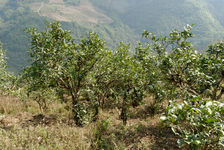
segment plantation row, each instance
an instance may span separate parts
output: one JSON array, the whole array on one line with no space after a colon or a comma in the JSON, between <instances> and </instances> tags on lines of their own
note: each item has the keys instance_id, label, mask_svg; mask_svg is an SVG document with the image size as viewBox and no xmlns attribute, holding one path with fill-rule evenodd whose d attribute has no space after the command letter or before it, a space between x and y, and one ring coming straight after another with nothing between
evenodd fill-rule
<instances>
[{"instance_id":1,"label":"plantation row","mask_svg":"<svg viewBox=\"0 0 224 150\"><path fill-rule=\"evenodd\" d=\"M89 33L87 37L77 42L73 38L70 32L62 29L58 22L47 24L47 28L42 32L38 32L35 28L27 29L30 34L31 47L28 52L31 59L30 65L25 68L20 75L16 77L7 72L4 51L0 50L0 76L1 94L7 94L16 96L22 100L32 99L38 103L42 112L47 108L47 104L53 100L59 99L64 102L71 103L70 108L73 114L73 118L79 127L97 120L100 109L111 109L116 107L120 109L120 117L125 125L128 121L129 111L131 107L135 108L143 103L143 99L150 97L151 103L152 113L156 113L159 110L166 108L161 119L172 128L175 134L179 135L181 139L177 143L181 145L186 144L190 145L193 150L198 148L203 149L224 148L224 104L222 103L224 90L224 43L220 42L210 45L205 53L200 53L195 50L188 39L192 37L191 26L186 26L182 32L175 30L171 32L168 36L157 36L147 31L143 32L144 42L139 42L134 51L130 51L130 46L121 42L119 47L115 50L108 49L105 45L105 41L101 40L96 33Z\"/></svg>"}]
</instances>

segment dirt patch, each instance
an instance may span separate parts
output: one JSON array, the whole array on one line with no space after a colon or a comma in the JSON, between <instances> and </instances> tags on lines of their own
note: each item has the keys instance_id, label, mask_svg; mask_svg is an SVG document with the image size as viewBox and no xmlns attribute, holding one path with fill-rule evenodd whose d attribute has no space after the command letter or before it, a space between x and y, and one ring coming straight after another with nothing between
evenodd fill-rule
<instances>
[{"instance_id":1,"label":"dirt patch","mask_svg":"<svg viewBox=\"0 0 224 150\"><path fill-rule=\"evenodd\" d=\"M124 137L125 140L123 141L128 145L132 145L132 143L148 143L150 148L155 148L158 150L174 150L178 149L176 141L177 141L178 137L174 135L171 129L166 127L162 128L159 126L139 126L136 130L136 131L131 130L127 132L127 133ZM135 146L131 146L133 150L134 148L135 150Z\"/></svg>"},{"instance_id":2,"label":"dirt patch","mask_svg":"<svg viewBox=\"0 0 224 150\"><path fill-rule=\"evenodd\" d=\"M48 116L41 114L37 114L39 115L35 115L30 119L25 122L24 121L24 125L30 125L34 126L41 125L45 125L50 126L56 124L58 122L57 117L56 115L48 115Z\"/></svg>"},{"instance_id":3,"label":"dirt patch","mask_svg":"<svg viewBox=\"0 0 224 150\"><path fill-rule=\"evenodd\" d=\"M19 122L19 119L14 117L9 116L9 117L4 116L0 116L0 126L3 127L8 127L13 126Z\"/></svg>"}]
</instances>

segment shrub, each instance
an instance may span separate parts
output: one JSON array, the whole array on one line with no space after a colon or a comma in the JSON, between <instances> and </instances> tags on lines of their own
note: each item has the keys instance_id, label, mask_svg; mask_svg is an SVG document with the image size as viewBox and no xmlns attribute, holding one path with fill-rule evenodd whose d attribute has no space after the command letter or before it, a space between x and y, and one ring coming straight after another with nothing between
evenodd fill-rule
<instances>
[{"instance_id":1,"label":"shrub","mask_svg":"<svg viewBox=\"0 0 224 150\"><path fill-rule=\"evenodd\" d=\"M74 115L74 119L79 126L80 124L80 117L82 112L78 113L77 109L76 109L81 100L85 96L81 95L86 89L93 86L95 80L92 74L95 70L96 64L101 62L101 60L106 52L105 46L105 42L99 38L99 36L95 33L89 33L87 38L81 39L79 43L75 43L74 39L71 35L71 31L63 30L58 22L48 23L46 30L39 32L35 28L27 29L27 32L31 34L30 38L31 40L31 47L28 52L31 58L31 65L25 68L23 72L23 77L27 83L29 91L37 91L40 89L46 89L50 88L63 90L71 96L72 102L72 110Z\"/></svg>"},{"instance_id":2,"label":"shrub","mask_svg":"<svg viewBox=\"0 0 224 150\"><path fill-rule=\"evenodd\" d=\"M113 141L114 141L113 136L114 135L110 133L109 129L110 125L110 121L108 119L106 120L102 120L97 122L97 125L95 129L94 130L94 140L92 142L92 148L95 149L105 149L110 150L115 149L115 145Z\"/></svg>"},{"instance_id":3,"label":"shrub","mask_svg":"<svg viewBox=\"0 0 224 150\"><path fill-rule=\"evenodd\" d=\"M175 134L179 135L182 138L178 142L179 145L183 145L185 144L189 145L193 149L220 149L224 148L224 103L216 101L203 100L203 99L199 97L195 97L191 99L180 104L173 102L168 106L164 117L161 117L162 120L169 124Z\"/></svg>"},{"instance_id":4,"label":"shrub","mask_svg":"<svg viewBox=\"0 0 224 150\"><path fill-rule=\"evenodd\" d=\"M2 45L0 41L0 93L1 95L5 95L10 94L11 91L10 91L13 87L14 85L13 84L16 78L15 77L15 76L7 71L7 61L6 63L7 57L6 58L5 53L3 49L2 50Z\"/></svg>"}]
</instances>

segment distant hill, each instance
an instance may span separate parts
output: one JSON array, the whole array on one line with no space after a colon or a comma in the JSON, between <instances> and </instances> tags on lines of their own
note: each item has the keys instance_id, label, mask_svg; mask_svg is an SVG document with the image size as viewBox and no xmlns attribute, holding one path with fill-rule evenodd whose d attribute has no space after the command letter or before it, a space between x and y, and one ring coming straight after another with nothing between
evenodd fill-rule
<instances>
[{"instance_id":1,"label":"distant hill","mask_svg":"<svg viewBox=\"0 0 224 150\"><path fill-rule=\"evenodd\" d=\"M44 29L45 20L51 21L56 20L61 21L65 29L71 30L75 38L78 39L88 31L94 31L99 33L101 37L107 41L109 47L113 48L121 41L129 42L133 44L138 40L140 40L140 36L144 29L161 34L164 34L175 28L182 29L185 24L195 24L193 32L196 34L196 39L192 42L199 48L203 48L212 42L223 38L224 26L224 0L0 0L0 41L4 43L4 48L8 50L9 64L11 70L16 72L26 65L28 57L25 53L29 46L28 36L24 31L25 27L35 27L41 30Z\"/></svg>"},{"instance_id":2,"label":"distant hill","mask_svg":"<svg viewBox=\"0 0 224 150\"><path fill-rule=\"evenodd\" d=\"M187 24L195 24L193 31L196 35L198 41L195 41L195 43L198 47L202 47L207 46L207 43L223 37L224 29L224 23L223 25L224 17L224 0L140 0L142 1L134 0L93 0L97 5L99 7L103 9L110 14L112 13L115 16L121 19L123 23L128 25L130 27L137 33L141 33L145 29L158 33L167 33L174 28L181 29Z\"/></svg>"}]
</instances>

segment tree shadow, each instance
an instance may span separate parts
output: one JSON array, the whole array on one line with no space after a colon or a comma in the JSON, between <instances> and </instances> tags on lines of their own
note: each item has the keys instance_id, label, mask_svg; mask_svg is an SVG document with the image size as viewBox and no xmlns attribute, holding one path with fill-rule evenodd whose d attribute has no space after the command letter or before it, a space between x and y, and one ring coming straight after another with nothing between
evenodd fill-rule
<instances>
[{"instance_id":1,"label":"tree shadow","mask_svg":"<svg viewBox=\"0 0 224 150\"><path fill-rule=\"evenodd\" d=\"M52 125L56 124L58 122L57 117L56 115L47 115L40 114L32 116L32 118L26 121L25 124L34 126L43 125L49 126Z\"/></svg>"},{"instance_id":2,"label":"tree shadow","mask_svg":"<svg viewBox=\"0 0 224 150\"><path fill-rule=\"evenodd\" d=\"M147 119L148 117L152 117L158 114L160 114L164 112L164 108L160 107L162 108L154 108L154 107L150 105L146 105L148 106L141 107L136 110L136 109L132 111L131 110L131 115L128 117L131 119Z\"/></svg>"},{"instance_id":3,"label":"tree shadow","mask_svg":"<svg viewBox=\"0 0 224 150\"><path fill-rule=\"evenodd\" d=\"M146 141L152 143L148 146L150 147L145 147L146 149L165 150L177 150L179 149L177 145L178 136L177 136L172 132L171 128L167 127L155 126L146 126L139 124L139 126L133 130L133 128L131 129L127 129L127 131L126 132L117 130L114 131L114 133L119 140L123 141L126 145L128 147L130 147L130 149L136 149L135 145L132 144L135 143L141 143L141 140L147 137L148 141Z\"/></svg>"},{"instance_id":4,"label":"tree shadow","mask_svg":"<svg viewBox=\"0 0 224 150\"><path fill-rule=\"evenodd\" d=\"M39 114L37 115L32 116L32 118L28 119L24 121L23 121L22 125L23 127L32 126L36 126L40 125L47 126L52 126L58 124L64 124L74 126L74 122L73 120L62 118L64 119L59 119L57 115L52 115L54 114L48 115Z\"/></svg>"}]
</instances>

